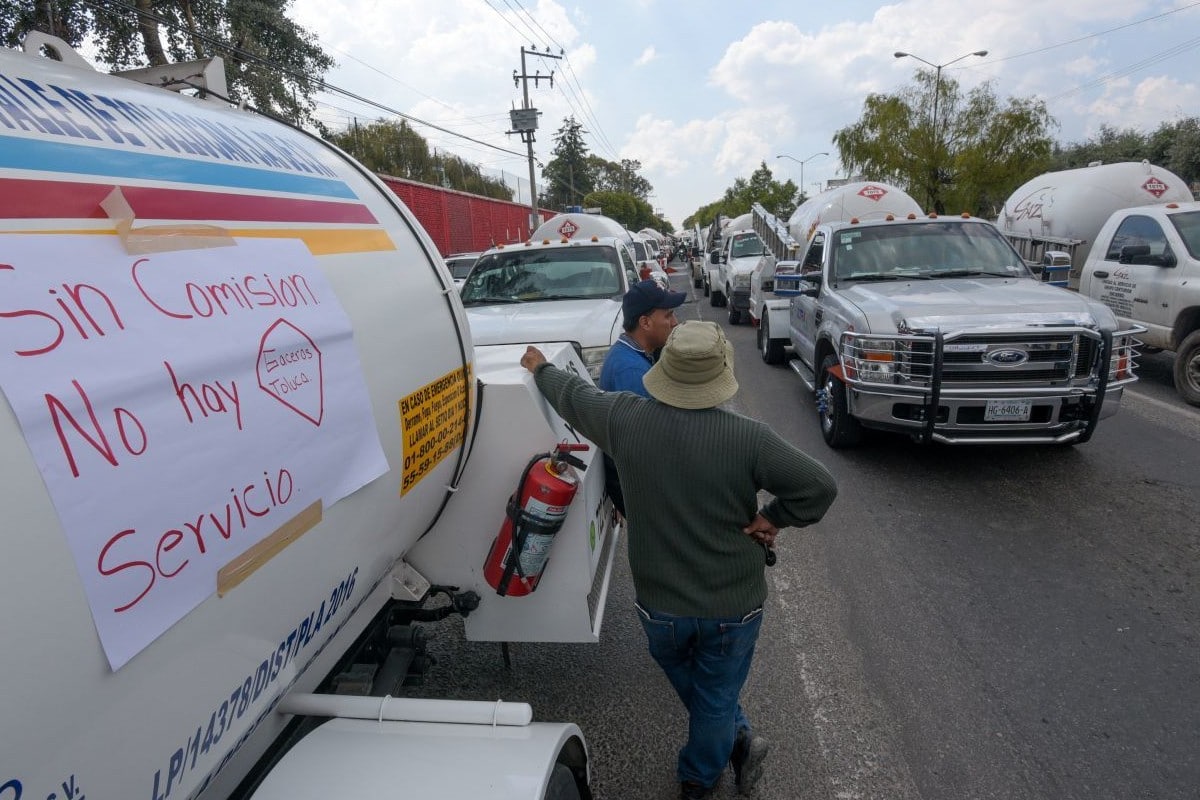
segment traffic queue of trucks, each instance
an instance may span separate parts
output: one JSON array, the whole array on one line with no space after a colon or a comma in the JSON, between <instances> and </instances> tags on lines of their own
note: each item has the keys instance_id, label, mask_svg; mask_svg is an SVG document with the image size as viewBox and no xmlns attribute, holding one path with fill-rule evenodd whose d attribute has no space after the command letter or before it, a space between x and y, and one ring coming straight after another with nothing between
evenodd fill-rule
<instances>
[{"instance_id":1,"label":"traffic queue of trucks","mask_svg":"<svg viewBox=\"0 0 1200 800\"><path fill-rule=\"evenodd\" d=\"M1200 406L1200 253L1200 208L1177 176L1144 163L1100 166L1040 176L1014 192L996 225L1011 245L1006 253L989 240L994 226L924 214L912 198L885 184L849 184L818 195L798 207L786 226L758 204L752 210L753 228L774 255L756 267L750 282L749 310L762 360L770 364L788 363L814 392L822 431L831 447L855 444L864 427L906 433L920 440L953 443L1077 443L1089 440L1100 420L1116 412L1124 386L1135 379L1137 349L1175 351L1174 382L1184 400ZM1032 290L1026 270L1032 260L1045 289ZM1069 272L1080 293L1062 290ZM871 269L850 265L871 260Z\"/></svg>"},{"instance_id":2,"label":"traffic queue of trucks","mask_svg":"<svg viewBox=\"0 0 1200 800\"><path fill-rule=\"evenodd\" d=\"M607 498L597 454L552 412L518 363L525 345L474 345L452 276L414 217L371 172L319 138L219 100L225 93L221 61L150 68L132 79L98 73L59 39L30 33L23 53L0 49L0 242L1 449L5 453L0 498L7 516L0 560L0 676L0 798L387 797L589 798L589 753L582 731L570 722L534 722L528 704L420 699L404 684L425 663L418 623L460 614L469 640L597 642L621 523ZM574 345L544 345L555 364L582 373L587 367ZM138 83L199 86L208 100ZM606 260L614 290L627 270Z\"/></svg>"}]
</instances>

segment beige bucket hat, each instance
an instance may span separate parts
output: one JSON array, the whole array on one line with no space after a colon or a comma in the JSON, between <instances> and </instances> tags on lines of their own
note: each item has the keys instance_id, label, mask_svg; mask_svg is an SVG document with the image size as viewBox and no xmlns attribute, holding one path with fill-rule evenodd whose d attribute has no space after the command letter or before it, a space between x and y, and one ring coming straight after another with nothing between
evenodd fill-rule
<instances>
[{"instance_id":1,"label":"beige bucket hat","mask_svg":"<svg viewBox=\"0 0 1200 800\"><path fill-rule=\"evenodd\" d=\"M683 409L698 409L714 407L732 398L739 389L733 371L733 350L720 327L715 322L687 321L673 329L661 353L659 360L643 377L644 386L651 396L666 404Z\"/></svg>"}]
</instances>

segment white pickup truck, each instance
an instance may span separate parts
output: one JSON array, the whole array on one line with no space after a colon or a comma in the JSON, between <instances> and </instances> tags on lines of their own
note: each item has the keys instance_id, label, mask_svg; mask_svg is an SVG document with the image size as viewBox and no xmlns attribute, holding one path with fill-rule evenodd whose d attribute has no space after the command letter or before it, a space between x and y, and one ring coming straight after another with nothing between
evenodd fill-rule
<instances>
[{"instance_id":1,"label":"white pickup truck","mask_svg":"<svg viewBox=\"0 0 1200 800\"><path fill-rule=\"evenodd\" d=\"M1111 215L1100 231L1084 265L1080 280L1080 292L1108 306L1124 325L1144 326L1143 349L1175 351L1174 381L1179 394L1191 405L1200 405L1200 202L1149 205L1119 210Z\"/></svg>"},{"instance_id":2,"label":"white pickup truck","mask_svg":"<svg viewBox=\"0 0 1200 800\"><path fill-rule=\"evenodd\" d=\"M1010 443L1080 444L1091 437L1100 419L1117 412L1124 386L1134 381L1134 336L1141 328L1121 327L1108 307L1078 294L1039 282L993 224L973 217L925 217L913 219L820 223L813 232L798 275L776 275L776 293L790 295L789 338L796 357L788 362L813 391L824 440L833 448L856 445L864 427L904 433L920 441L959 444Z\"/></svg>"},{"instance_id":3,"label":"white pickup truck","mask_svg":"<svg viewBox=\"0 0 1200 800\"><path fill-rule=\"evenodd\" d=\"M607 352L622 332L622 297L639 278L632 237L617 221L598 215L571 213L557 216L542 224L526 242L493 247L481 255L460 290L474 342L479 345L572 341L593 380L597 380Z\"/></svg>"},{"instance_id":4,"label":"white pickup truck","mask_svg":"<svg viewBox=\"0 0 1200 800\"><path fill-rule=\"evenodd\" d=\"M711 288L710 303L713 307L727 306L729 324L739 324L750 312L751 277L755 270L763 271L765 263L772 270L775 259L756 232L748 229L733 230L732 226L726 232L721 250L712 254L709 280Z\"/></svg>"}]
</instances>

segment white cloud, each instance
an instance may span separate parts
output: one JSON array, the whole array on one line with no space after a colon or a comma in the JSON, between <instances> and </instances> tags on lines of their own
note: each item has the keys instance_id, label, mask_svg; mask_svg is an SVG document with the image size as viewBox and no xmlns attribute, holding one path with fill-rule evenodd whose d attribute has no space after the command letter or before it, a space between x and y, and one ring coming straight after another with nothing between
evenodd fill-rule
<instances>
[{"instance_id":1,"label":"white cloud","mask_svg":"<svg viewBox=\"0 0 1200 800\"><path fill-rule=\"evenodd\" d=\"M1054 134L1062 142L1081 141L1103 125L1149 127L1200 108L1194 53L1132 71L1128 77L1087 86L1105 73L1120 72L1171 46L1200 16L1200 9L1187 8L1162 20L1132 25L1188 0L1057 0L1054 4L1021 0L894 0L880 7L869 0L798 6L791 0L755 0L719 16L693 11L691 37L671 34L680 9L654 0L627 0L617 11L551 0L481 4L476 0L440 0L433 12L426 0L295 0L296 21L320 33L322 42L343 65L331 81L414 114L514 150L525 150L514 137L505 137L508 108L522 96L511 80L523 47L546 40L565 48L569 62L527 59L529 72L555 70L555 86L530 87L531 101L542 113L536 153L545 162L562 119L574 114L591 133L591 150L604 158L637 158L656 189L656 202L676 219L715 199L737 177L746 177L764 160L780 178L799 177L795 166L772 158L777 154L835 153L807 164L804 176L809 183L839 175L833 133L857 120L869 92L892 92L908 84L921 62L891 55L902 49L939 64L981 48L991 51L987 58L968 57L942 70L965 90L991 79L999 97L1040 97L1063 126ZM519 161L433 133L436 145L516 171ZM633 30L665 32L651 46ZM369 63L365 68L334 48Z\"/></svg>"}]
</instances>

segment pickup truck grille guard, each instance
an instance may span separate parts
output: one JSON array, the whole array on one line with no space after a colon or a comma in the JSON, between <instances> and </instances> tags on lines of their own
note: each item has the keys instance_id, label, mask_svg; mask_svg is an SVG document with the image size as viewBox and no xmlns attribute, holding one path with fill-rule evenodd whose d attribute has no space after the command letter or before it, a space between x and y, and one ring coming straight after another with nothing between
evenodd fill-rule
<instances>
[{"instance_id":1,"label":"pickup truck grille guard","mask_svg":"<svg viewBox=\"0 0 1200 800\"><path fill-rule=\"evenodd\" d=\"M1073 325L1041 328L941 331L887 335L842 333L839 354L844 382L854 393L889 407L888 421L875 416L863 421L890 424L928 441L951 443L1026 443L1088 441L1097 425L1107 392L1135 381L1137 335L1146 329L1135 327L1113 333ZM1030 412L1026 417L988 419L985 409L1006 399L1029 404ZM895 416L896 408L908 409L910 416Z\"/></svg>"}]
</instances>

